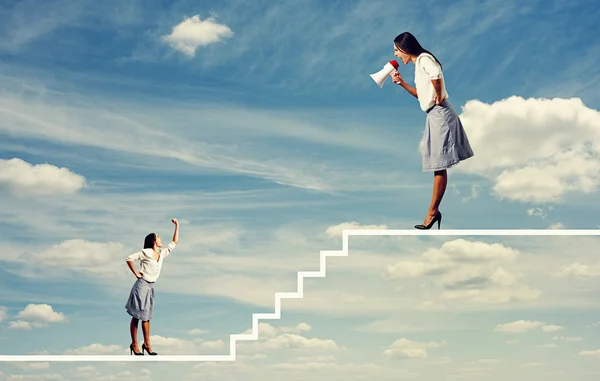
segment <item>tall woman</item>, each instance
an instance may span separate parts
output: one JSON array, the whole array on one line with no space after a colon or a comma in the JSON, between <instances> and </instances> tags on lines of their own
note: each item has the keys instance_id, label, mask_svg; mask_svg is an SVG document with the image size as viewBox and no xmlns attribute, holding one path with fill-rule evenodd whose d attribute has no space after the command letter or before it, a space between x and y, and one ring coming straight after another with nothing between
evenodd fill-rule
<instances>
[{"instance_id":1,"label":"tall woman","mask_svg":"<svg viewBox=\"0 0 600 381\"><path fill-rule=\"evenodd\" d=\"M155 355L158 353L152 351L150 340L150 322L153 314L155 297L154 288L155 283L159 276L164 259L172 252L178 242L179 230L179 221L173 217L172 221L175 225L175 228L172 240L165 249L162 246L162 240L160 236L154 233L150 233L145 237L144 246L142 250L132 254L126 258L126 262L129 267L137 279L132 288L129 297L125 306L126 310L131 317L130 330L132 342L130 345L130 354L143 355L145 350L150 355ZM141 319L144 341L140 352L137 339L138 324ZM136 270L134 264L135 259L140 261L140 272Z\"/></svg>"},{"instance_id":2,"label":"tall woman","mask_svg":"<svg viewBox=\"0 0 600 381\"><path fill-rule=\"evenodd\" d=\"M424 134L421 143L422 171L434 173L432 200L423 224L415 225L416 229L429 229L437 222L439 230L442 217L439 207L445 192L447 184L447 169L474 155L465 131L458 115L448 100L448 94L445 86L442 65L433 54L423 48L415 37L410 32L403 32L394 39L394 55L400 59L405 65L411 62L415 65L415 87L411 86L403 80L398 72L394 72L392 76L394 82L404 88L409 93L418 99L421 109L427 114Z\"/></svg>"}]
</instances>

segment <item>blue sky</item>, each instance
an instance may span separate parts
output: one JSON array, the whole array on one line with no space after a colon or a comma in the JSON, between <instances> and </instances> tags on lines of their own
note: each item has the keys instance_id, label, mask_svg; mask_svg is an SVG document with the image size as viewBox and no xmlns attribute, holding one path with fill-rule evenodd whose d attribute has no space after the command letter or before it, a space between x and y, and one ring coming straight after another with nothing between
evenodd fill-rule
<instances>
[{"instance_id":1,"label":"blue sky","mask_svg":"<svg viewBox=\"0 0 600 381\"><path fill-rule=\"evenodd\" d=\"M229 335L250 329L252 312L271 312L275 293L296 290L296 271L319 269L319 250L340 249L342 228L410 228L424 218L431 196L431 173L422 173L418 145L426 118L415 99L389 81L379 89L368 76L393 58L393 37L408 29L442 61L450 99L465 125L476 156L450 171L449 185L441 209L445 229L591 229L599 227L600 127L598 8L587 2L455 1L377 1L231 1L209 2L177 1L30 1L5 1L0 9L0 188L2 193L0 275L0 354L127 354L129 318L123 307L134 279L123 259L140 248L144 236L154 230L168 240L172 233L171 217L181 220L180 244L166 262L157 286L157 309L152 323L153 349L162 354L225 354ZM543 239L467 237L424 238L364 237L351 240L350 257L330 259L327 278L306 280L304 299L284 301L282 320L265 322L259 342L239 344L237 363L166 364L0 364L0 380L236 379L416 379L563 380L566 373L580 380L597 379L600 343L598 238ZM401 75L412 82L414 65L400 66Z\"/></svg>"}]
</instances>

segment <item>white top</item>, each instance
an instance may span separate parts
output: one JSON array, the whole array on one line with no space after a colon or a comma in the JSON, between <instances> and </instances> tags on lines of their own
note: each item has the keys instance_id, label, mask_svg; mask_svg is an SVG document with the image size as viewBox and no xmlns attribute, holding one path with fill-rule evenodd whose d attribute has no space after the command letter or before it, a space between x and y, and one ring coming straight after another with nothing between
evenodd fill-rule
<instances>
[{"instance_id":1,"label":"white top","mask_svg":"<svg viewBox=\"0 0 600 381\"><path fill-rule=\"evenodd\" d=\"M435 89L431 81L435 79L442 79L442 93L443 97L448 98L448 94L446 90L443 74L441 67L433 57L433 56L427 53L421 53L417 58L415 65L415 83L419 102L422 110L426 111L430 108L435 105Z\"/></svg>"},{"instance_id":2,"label":"white top","mask_svg":"<svg viewBox=\"0 0 600 381\"><path fill-rule=\"evenodd\" d=\"M176 244L172 242L167 245L167 248L159 248L158 250L160 254L158 261L154 259L154 251L151 249L143 249L126 257L126 261L131 261L140 260L140 268L139 272L142 274L142 278L149 282L154 282L158 279L162 266L163 261L171 252L175 248Z\"/></svg>"}]
</instances>

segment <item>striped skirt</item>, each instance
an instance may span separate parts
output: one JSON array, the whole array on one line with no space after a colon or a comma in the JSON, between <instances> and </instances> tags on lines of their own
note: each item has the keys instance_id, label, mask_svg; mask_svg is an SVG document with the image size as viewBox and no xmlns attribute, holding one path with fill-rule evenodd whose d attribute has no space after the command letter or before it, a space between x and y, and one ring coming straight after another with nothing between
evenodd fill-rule
<instances>
[{"instance_id":1,"label":"striped skirt","mask_svg":"<svg viewBox=\"0 0 600 381\"><path fill-rule=\"evenodd\" d=\"M423 172L428 172L447 169L475 155L474 154L465 131L458 115L448 100L446 100L439 105L435 105L427 111L426 125L422 141L420 147L422 158L422 168Z\"/></svg>"},{"instance_id":2,"label":"striped skirt","mask_svg":"<svg viewBox=\"0 0 600 381\"><path fill-rule=\"evenodd\" d=\"M139 277L132 287L130 294L125 307L129 315L142 321L148 321L152 319L152 317L154 306L155 295L154 290L154 282L149 282Z\"/></svg>"}]
</instances>

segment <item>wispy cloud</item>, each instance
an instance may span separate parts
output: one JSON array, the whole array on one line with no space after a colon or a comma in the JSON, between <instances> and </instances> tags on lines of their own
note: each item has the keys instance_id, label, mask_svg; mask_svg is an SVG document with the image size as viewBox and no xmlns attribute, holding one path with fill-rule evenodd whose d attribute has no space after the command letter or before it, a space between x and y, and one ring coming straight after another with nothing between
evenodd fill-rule
<instances>
[{"instance_id":1,"label":"wispy cloud","mask_svg":"<svg viewBox=\"0 0 600 381\"><path fill-rule=\"evenodd\" d=\"M57 143L102 149L112 151L135 162L143 158L159 165L178 162L197 167L262 178L280 184L328 192L345 189L371 189L379 171L371 166L367 167L361 160L352 159L358 167L349 171L337 159L316 162L301 154L296 144L310 143L334 149L372 151L374 155L395 152L398 148L396 144L372 133L373 127L354 123L355 131L349 133L334 126L324 126L305 121L301 115L254 111L221 106L205 105L195 109L161 109L159 105L149 107L138 104L119 105L111 102L100 107L80 94L66 94L54 93L51 100L45 97L35 100L13 95L0 97L0 113L3 117L0 130L7 134L30 138L42 139ZM397 173L393 176L398 180L380 186L399 187L401 174ZM265 146L270 141L284 138L289 140L279 145ZM74 106L68 101L74 98L80 106ZM162 130L165 125L171 125L169 132ZM383 159L392 166L391 156ZM345 123L343 118L335 124ZM171 115L179 115L175 120Z\"/></svg>"},{"instance_id":2,"label":"wispy cloud","mask_svg":"<svg viewBox=\"0 0 600 381\"><path fill-rule=\"evenodd\" d=\"M34 0L23 0L11 4L6 4L0 12L0 16L3 20L3 24L2 31L3 37L0 41L0 50L15 53L27 48L27 45L43 37L50 39L53 32L57 29L75 24L86 12L86 6L85 1L74 3L67 0L57 0L41 2Z\"/></svg>"}]
</instances>

